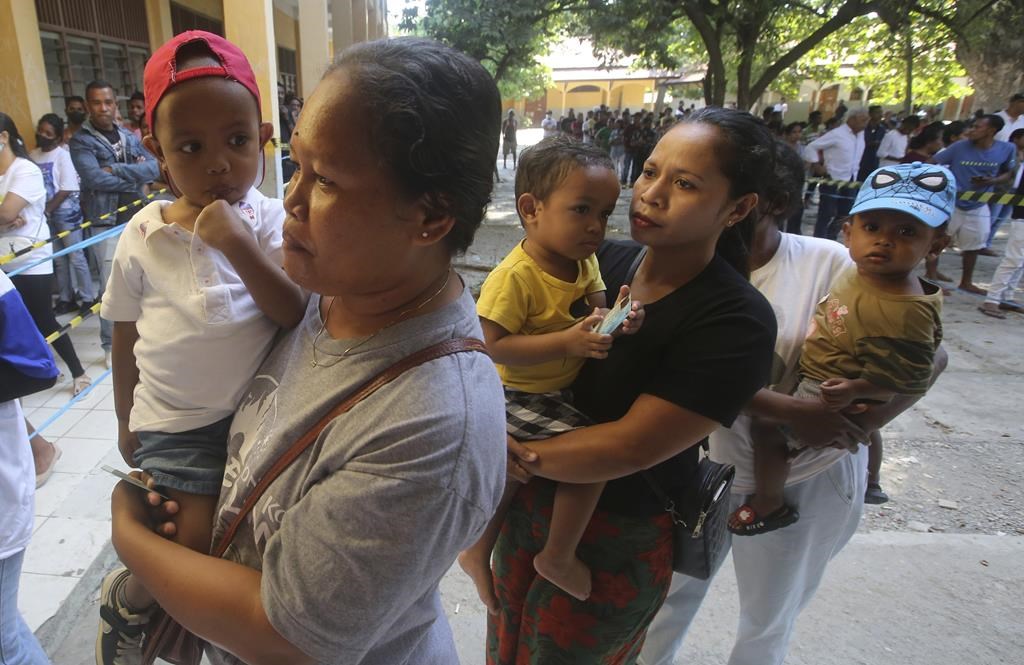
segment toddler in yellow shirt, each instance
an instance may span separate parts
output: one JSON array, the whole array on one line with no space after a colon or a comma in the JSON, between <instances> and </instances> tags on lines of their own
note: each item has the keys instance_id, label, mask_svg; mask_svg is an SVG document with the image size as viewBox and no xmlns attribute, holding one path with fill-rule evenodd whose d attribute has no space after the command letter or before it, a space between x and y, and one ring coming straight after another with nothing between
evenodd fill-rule
<instances>
[{"instance_id":1,"label":"toddler in yellow shirt","mask_svg":"<svg viewBox=\"0 0 1024 665\"><path fill-rule=\"evenodd\" d=\"M621 192L612 160L601 149L555 136L524 151L520 157L515 186L518 213L526 236L489 275L482 286L477 307L489 352L496 363L505 389L509 436L519 440L538 440L591 423L572 406L569 388L587 358L605 359L614 335L599 332L606 308L605 288L595 254L605 235L606 225ZM560 484L556 493L548 541L533 562L538 573L576 598L584 600L591 594L591 570L576 557L576 549L605 484ZM498 611L490 570L490 556L517 485L510 479L499 509L478 542L459 556L460 565L473 578L482 599L492 613ZM635 302L618 332L629 334L639 329L641 308ZM569 307L583 298L592 313L582 318L574 317ZM625 286L620 298L629 296Z\"/></svg>"}]
</instances>

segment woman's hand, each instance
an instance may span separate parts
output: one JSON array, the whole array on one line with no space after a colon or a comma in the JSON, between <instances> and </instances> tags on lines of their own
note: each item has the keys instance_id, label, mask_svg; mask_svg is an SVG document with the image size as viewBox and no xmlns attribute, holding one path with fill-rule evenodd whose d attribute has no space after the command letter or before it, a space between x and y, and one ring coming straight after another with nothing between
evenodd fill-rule
<instances>
[{"instance_id":1,"label":"woman's hand","mask_svg":"<svg viewBox=\"0 0 1024 665\"><path fill-rule=\"evenodd\" d=\"M626 319L620 328L620 335L629 335L636 334L642 326L645 319L645 310L643 305L639 302L633 301L631 305L631 310Z\"/></svg>"},{"instance_id":2,"label":"woman's hand","mask_svg":"<svg viewBox=\"0 0 1024 665\"><path fill-rule=\"evenodd\" d=\"M11 231L23 227L28 223L20 216L15 218L9 223L3 227L3 232Z\"/></svg>"},{"instance_id":3,"label":"woman's hand","mask_svg":"<svg viewBox=\"0 0 1024 665\"><path fill-rule=\"evenodd\" d=\"M121 480L113 489L111 501L112 517L115 523L124 526L132 524L142 525L147 529L167 538L172 538L176 532L176 528L172 520L179 510L179 506L176 501L164 499L154 492L145 493L139 488ZM130 474L152 488L156 487L152 477L140 471L134 471Z\"/></svg>"},{"instance_id":4,"label":"woman's hand","mask_svg":"<svg viewBox=\"0 0 1024 665\"><path fill-rule=\"evenodd\" d=\"M523 446L519 441L508 435L507 440L508 457L507 466L507 475L517 481L523 483L527 483L533 478L533 474L520 463L534 463L538 458L537 453Z\"/></svg>"}]
</instances>

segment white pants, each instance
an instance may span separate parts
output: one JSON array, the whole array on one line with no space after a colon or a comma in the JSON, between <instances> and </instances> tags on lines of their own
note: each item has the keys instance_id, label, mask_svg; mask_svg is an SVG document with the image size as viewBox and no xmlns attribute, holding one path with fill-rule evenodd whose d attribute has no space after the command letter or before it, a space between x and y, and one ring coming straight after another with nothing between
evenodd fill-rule
<instances>
[{"instance_id":1,"label":"white pants","mask_svg":"<svg viewBox=\"0 0 1024 665\"><path fill-rule=\"evenodd\" d=\"M948 231L954 245L962 251L973 251L980 250L986 247L991 223L990 209L986 204L970 210L965 210L955 207L949 222Z\"/></svg>"},{"instance_id":2,"label":"white pants","mask_svg":"<svg viewBox=\"0 0 1024 665\"><path fill-rule=\"evenodd\" d=\"M996 269L990 284L986 301L996 304L1013 300L1015 290L1019 287L1024 271L1024 220L1012 220L1007 243L1003 259Z\"/></svg>"},{"instance_id":3,"label":"white pants","mask_svg":"<svg viewBox=\"0 0 1024 665\"><path fill-rule=\"evenodd\" d=\"M788 527L764 534L732 538L732 549L740 603L740 614L736 641L728 665L782 665L797 617L816 592L829 562L845 545L856 531L863 511L863 499L866 488L867 448L862 446L856 455L844 456L824 471L808 479L785 488L785 501L799 510L800 520ZM682 643L711 583L676 574L665 602L648 630L638 665L670 665ZM744 502L743 496L733 494L733 510Z\"/></svg>"}]
</instances>

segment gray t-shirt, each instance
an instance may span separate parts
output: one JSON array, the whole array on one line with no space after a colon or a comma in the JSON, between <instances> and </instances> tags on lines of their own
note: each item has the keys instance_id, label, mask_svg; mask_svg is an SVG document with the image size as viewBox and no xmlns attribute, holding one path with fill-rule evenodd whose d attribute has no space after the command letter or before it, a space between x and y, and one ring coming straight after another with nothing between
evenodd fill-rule
<instances>
[{"instance_id":1,"label":"gray t-shirt","mask_svg":"<svg viewBox=\"0 0 1024 665\"><path fill-rule=\"evenodd\" d=\"M501 498L505 467L505 424L503 391L495 369L487 355L471 352L444 357L411 370L327 426L318 440L265 491L224 557L262 571L261 597L270 622L281 635L319 662L352 665L450 664L458 662L450 631L439 604L438 583L459 552L477 539ZM214 533L215 543L267 467L319 418L364 381L417 350L454 337L483 337L468 288L455 303L387 329L339 361L338 356L355 342L322 335L317 343L317 361L331 366L312 367L312 343L321 323L317 297L312 298L303 323L279 340L242 399L232 426L227 462ZM214 663L239 663L232 655L211 647L208 651Z\"/></svg>"}]
</instances>

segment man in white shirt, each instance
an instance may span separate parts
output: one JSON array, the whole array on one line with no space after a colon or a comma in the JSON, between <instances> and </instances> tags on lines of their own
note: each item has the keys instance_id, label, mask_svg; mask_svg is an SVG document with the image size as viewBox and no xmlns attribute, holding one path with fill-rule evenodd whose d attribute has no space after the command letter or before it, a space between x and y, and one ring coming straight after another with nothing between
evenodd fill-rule
<instances>
[{"instance_id":1,"label":"man in white shirt","mask_svg":"<svg viewBox=\"0 0 1024 665\"><path fill-rule=\"evenodd\" d=\"M920 126L920 118L914 114L903 119L897 130L887 132L883 138L878 150L879 165L884 166L897 164L901 162L906 153L910 134Z\"/></svg>"},{"instance_id":2,"label":"man in white shirt","mask_svg":"<svg viewBox=\"0 0 1024 665\"><path fill-rule=\"evenodd\" d=\"M1011 133L1017 129L1024 128L1024 92L1018 92L1010 97L1007 108L995 114L1002 117L1005 123L1003 129L998 132L995 137L996 140L1009 142Z\"/></svg>"},{"instance_id":3,"label":"man in white shirt","mask_svg":"<svg viewBox=\"0 0 1024 665\"><path fill-rule=\"evenodd\" d=\"M558 135L558 122L553 119L553 111L547 110L544 118L541 123L541 126L543 130L543 138L549 138Z\"/></svg>"},{"instance_id":4,"label":"man in white shirt","mask_svg":"<svg viewBox=\"0 0 1024 665\"><path fill-rule=\"evenodd\" d=\"M869 115L863 108L850 113L845 123L809 143L805 149L804 158L810 165L812 175L829 178L836 181L849 182L855 181L865 146L863 132L868 123ZM857 187L823 183L819 187L820 199L814 233L815 237L836 238L839 226L833 222L848 215Z\"/></svg>"}]
</instances>

